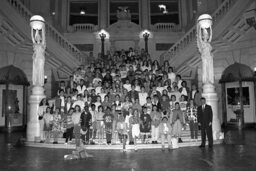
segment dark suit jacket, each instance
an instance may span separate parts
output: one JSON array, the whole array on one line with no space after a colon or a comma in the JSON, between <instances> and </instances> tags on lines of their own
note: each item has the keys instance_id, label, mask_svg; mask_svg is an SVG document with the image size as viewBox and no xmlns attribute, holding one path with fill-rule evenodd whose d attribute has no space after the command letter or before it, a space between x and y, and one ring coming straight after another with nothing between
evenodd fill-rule
<instances>
[{"instance_id":1,"label":"dark suit jacket","mask_svg":"<svg viewBox=\"0 0 256 171\"><path fill-rule=\"evenodd\" d=\"M139 99L139 95L137 91L136 90L132 91L132 90L128 92L127 95L127 97L128 95L130 102L132 98L137 99Z\"/></svg>"},{"instance_id":2,"label":"dark suit jacket","mask_svg":"<svg viewBox=\"0 0 256 171\"><path fill-rule=\"evenodd\" d=\"M205 127L208 126L211 121L212 123L212 116L213 118L212 110L211 106L206 104L205 103L205 108L203 111L202 106L199 106L197 110L198 122L199 123L203 126L201 127Z\"/></svg>"}]
</instances>

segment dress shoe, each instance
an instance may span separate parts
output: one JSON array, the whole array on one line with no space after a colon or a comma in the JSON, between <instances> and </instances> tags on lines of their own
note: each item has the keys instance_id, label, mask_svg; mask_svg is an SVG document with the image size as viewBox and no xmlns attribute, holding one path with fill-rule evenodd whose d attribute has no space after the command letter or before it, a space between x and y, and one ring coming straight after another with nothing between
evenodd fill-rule
<instances>
[{"instance_id":1,"label":"dress shoe","mask_svg":"<svg viewBox=\"0 0 256 171\"><path fill-rule=\"evenodd\" d=\"M213 147L213 145L209 145L209 149L212 149Z\"/></svg>"},{"instance_id":2,"label":"dress shoe","mask_svg":"<svg viewBox=\"0 0 256 171\"><path fill-rule=\"evenodd\" d=\"M200 145L199 148L205 148L205 145Z\"/></svg>"},{"instance_id":3,"label":"dress shoe","mask_svg":"<svg viewBox=\"0 0 256 171\"><path fill-rule=\"evenodd\" d=\"M179 138L178 141L178 143L183 143L183 142L181 138Z\"/></svg>"}]
</instances>

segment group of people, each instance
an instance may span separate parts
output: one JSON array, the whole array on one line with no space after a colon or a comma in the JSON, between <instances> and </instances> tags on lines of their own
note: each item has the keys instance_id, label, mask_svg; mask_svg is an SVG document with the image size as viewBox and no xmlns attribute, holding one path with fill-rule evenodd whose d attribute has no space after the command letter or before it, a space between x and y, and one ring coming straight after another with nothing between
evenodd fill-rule
<instances>
[{"instance_id":1,"label":"group of people","mask_svg":"<svg viewBox=\"0 0 256 171\"><path fill-rule=\"evenodd\" d=\"M191 135L191 139L196 141L198 137L198 125L202 126L201 121L203 117L201 108L198 108L205 99L201 98L201 94L194 83L189 89L185 80L182 80L181 76L174 73L172 68L166 60L161 67L156 60L152 62L149 55L142 49L140 53L130 48L128 52L123 51L117 52L108 52L106 56L102 59L98 59L87 66L83 65L78 67L68 82L61 81L57 96L54 100L48 103L47 99L43 99L40 105L38 116L40 124L41 134L41 142L48 141L51 135L54 139L54 143L58 143L58 138L64 136L68 145L74 137L78 147L81 142L85 144L102 144L106 137L106 144L113 144L122 143L125 149L125 144L135 144L135 150L138 139L141 139L142 143L148 143L157 144L160 137L163 149L167 140L170 149L172 137L178 138L179 142L182 142L181 135L183 130L189 125Z\"/></svg>"}]
</instances>

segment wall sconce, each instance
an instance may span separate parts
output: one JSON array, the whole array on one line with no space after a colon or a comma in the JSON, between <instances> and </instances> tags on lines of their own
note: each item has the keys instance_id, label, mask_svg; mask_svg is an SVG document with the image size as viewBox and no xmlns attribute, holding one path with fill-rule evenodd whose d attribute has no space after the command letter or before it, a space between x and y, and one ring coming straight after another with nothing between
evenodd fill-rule
<instances>
[{"instance_id":1,"label":"wall sconce","mask_svg":"<svg viewBox=\"0 0 256 171\"><path fill-rule=\"evenodd\" d=\"M102 59L105 55L104 54L105 49L104 51L104 45L105 39L108 39L109 37L108 31L107 33L106 31L102 29L98 34L98 35L101 40L101 53Z\"/></svg>"},{"instance_id":2,"label":"wall sconce","mask_svg":"<svg viewBox=\"0 0 256 171\"><path fill-rule=\"evenodd\" d=\"M142 34L145 42L145 50L148 54L148 40L150 36L150 32L147 30L145 30L145 32L144 30Z\"/></svg>"}]
</instances>

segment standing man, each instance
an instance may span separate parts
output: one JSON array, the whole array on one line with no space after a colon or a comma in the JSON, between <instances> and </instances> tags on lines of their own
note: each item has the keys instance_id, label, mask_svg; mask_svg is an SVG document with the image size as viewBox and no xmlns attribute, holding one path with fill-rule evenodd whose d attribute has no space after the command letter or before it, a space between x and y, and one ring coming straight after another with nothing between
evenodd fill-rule
<instances>
[{"instance_id":1,"label":"standing man","mask_svg":"<svg viewBox=\"0 0 256 171\"><path fill-rule=\"evenodd\" d=\"M202 142L200 146L198 147L203 148L205 147L206 135L207 134L209 148L211 148L213 147L213 143L212 126L212 119L213 117L212 110L211 106L206 104L206 101L204 97L202 97L201 100L201 106L199 106L197 111L198 121L198 125L201 126L201 130Z\"/></svg>"}]
</instances>

